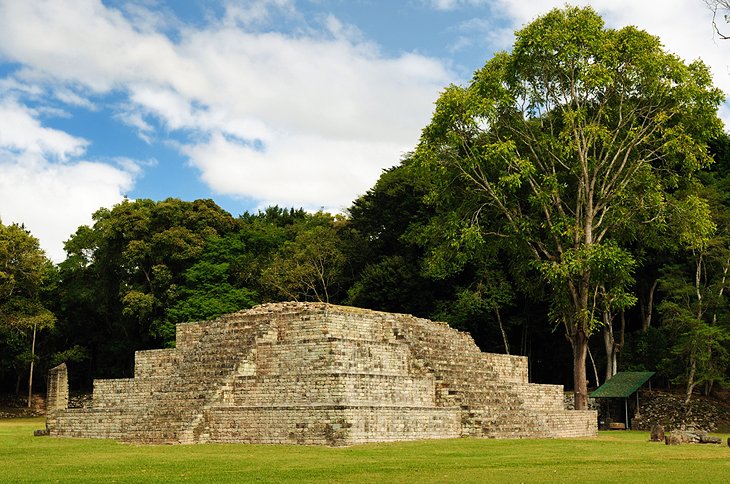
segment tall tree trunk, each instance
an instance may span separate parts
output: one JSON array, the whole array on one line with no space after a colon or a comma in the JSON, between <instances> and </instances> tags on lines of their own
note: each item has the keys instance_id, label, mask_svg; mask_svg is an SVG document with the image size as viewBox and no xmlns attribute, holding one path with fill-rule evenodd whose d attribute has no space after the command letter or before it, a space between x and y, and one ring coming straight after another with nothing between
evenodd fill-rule
<instances>
[{"instance_id":1,"label":"tall tree trunk","mask_svg":"<svg viewBox=\"0 0 730 484\"><path fill-rule=\"evenodd\" d=\"M500 312L498 308L496 308L495 311L496 316L501 334L505 350L505 354L509 355L510 351L508 339L506 333L504 329L502 320Z\"/></svg>"},{"instance_id":2,"label":"tall tree trunk","mask_svg":"<svg viewBox=\"0 0 730 484\"><path fill-rule=\"evenodd\" d=\"M585 330L588 326L589 311L590 271L586 269L581 277L577 287L570 285L573 298L573 308L574 314L571 319L566 325L567 332L566 337L570 340L573 356L574 409L579 410L586 410L588 406L588 399L586 367L586 362L588 351L588 335ZM592 241L591 227L586 226L586 241Z\"/></svg>"},{"instance_id":3,"label":"tall tree trunk","mask_svg":"<svg viewBox=\"0 0 730 484\"><path fill-rule=\"evenodd\" d=\"M28 396L27 405L29 409L32 404L32 388L33 380L34 360L36 336L37 324L34 324L33 327L32 339L31 358L29 374L28 392Z\"/></svg>"},{"instance_id":4,"label":"tall tree trunk","mask_svg":"<svg viewBox=\"0 0 730 484\"><path fill-rule=\"evenodd\" d=\"M641 332L646 333L651 324L653 309L653 304L655 292L659 281L658 279L655 279L649 291L648 299L646 303L641 305L642 315L642 327Z\"/></svg>"},{"instance_id":5,"label":"tall tree trunk","mask_svg":"<svg viewBox=\"0 0 730 484\"><path fill-rule=\"evenodd\" d=\"M586 363L588 344L588 339L585 335L582 330L578 329L570 338L573 354L573 370L574 392L574 406L576 410L584 410L588 408L588 399L586 369Z\"/></svg>"},{"instance_id":6,"label":"tall tree trunk","mask_svg":"<svg viewBox=\"0 0 730 484\"><path fill-rule=\"evenodd\" d=\"M706 396L710 396L711 393L714 385L714 382L711 380L709 380L705 382L704 389L704 395Z\"/></svg>"},{"instance_id":7,"label":"tall tree trunk","mask_svg":"<svg viewBox=\"0 0 730 484\"><path fill-rule=\"evenodd\" d=\"M704 263L703 254L704 253L700 252L697 260L695 274L695 290L697 301L697 307L696 316L699 321L701 319L704 311L703 304L702 287L701 282Z\"/></svg>"},{"instance_id":8,"label":"tall tree trunk","mask_svg":"<svg viewBox=\"0 0 730 484\"><path fill-rule=\"evenodd\" d=\"M685 405L689 404L691 399L694 388L696 384L694 381L696 370L696 360L693 354L690 358L691 359L690 370L687 381Z\"/></svg>"},{"instance_id":9,"label":"tall tree trunk","mask_svg":"<svg viewBox=\"0 0 730 484\"><path fill-rule=\"evenodd\" d=\"M723 298L724 288L726 283L728 271L730 268L730 258L728 258L725 263L723 267L723 274L721 279L719 292L718 294L720 302ZM712 323L713 326L717 323L717 306L716 304L715 309L713 314Z\"/></svg>"},{"instance_id":10,"label":"tall tree trunk","mask_svg":"<svg viewBox=\"0 0 730 484\"><path fill-rule=\"evenodd\" d=\"M625 330L626 326L625 313L624 309L621 309L620 314L620 319L621 323L620 325L619 342L617 345L617 353L620 353L625 343ZM617 372L617 365L616 370Z\"/></svg>"},{"instance_id":11,"label":"tall tree trunk","mask_svg":"<svg viewBox=\"0 0 730 484\"><path fill-rule=\"evenodd\" d=\"M612 317L609 311L605 310L603 313L603 323L602 331L606 356L606 365L605 369L604 382L610 380L615 375L617 366L617 355L615 339L612 324Z\"/></svg>"},{"instance_id":12,"label":"tall tree trunk","mask_svg":"<svg viewBox=\"0 0 730 484\"><path fill-rule=\"evenodd\" d=\"M594 374L596 387L600 386L600 381L596 364L589 346L587 348L588 356L591 362L592 367Z\"/></svg>"}]
</instances>

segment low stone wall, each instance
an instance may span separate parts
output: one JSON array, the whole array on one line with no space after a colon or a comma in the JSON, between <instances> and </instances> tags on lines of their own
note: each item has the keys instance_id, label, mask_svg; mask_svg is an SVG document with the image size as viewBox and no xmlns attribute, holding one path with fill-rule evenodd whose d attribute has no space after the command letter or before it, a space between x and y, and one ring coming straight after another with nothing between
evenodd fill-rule
<instances>
[{"instance_id":1,"label":"low stone wall","mask_svg":"<svg viewBox=\"0 0 730 484\"><path fill-rule=\"evenodd\" d=\"M571 437L596 435L596 412L564 411L561 386L529 384L526 357L481 353L470 336L446 325L410 316L321 304L284 303L260 306L211 321L177 325L177 348L136 352L134 379L96 380L91 409L68 409L63 406L64 367L51 371L56 383L48 397L56 403L47 421L50 435L105 438L144 443L240 442L348 445L356 443L468 436L498 438Z\"/></svg>"},{"instance_id":2,"label":"low stone wall","mask_svg":"<svg viewBox=\"0 0 730 484\"><path fill-rule=\"evenodd\" d=\"M461 426L458 412L454 409L429 407L415 408L378 406L320 406L248 407L215 407L206 412L206 434L200 437L200 441L233 443L292 444L344 445L361 443L446 438L453 438L461 436Z\"/></svg>"},{"instance_id":3,"label":"low stone wall","mask_svg":"<svg viewBox=\"0 0 730 484\"><path fill-rule=\"evenodd\" d=\"M86 409L70 409L55 415L53 419L49 416L47 421L50 435L63 437L94 438L124 440L128 430L137 415L125 409L106 409L88 408Z\"/></svg>"}]
</instances>

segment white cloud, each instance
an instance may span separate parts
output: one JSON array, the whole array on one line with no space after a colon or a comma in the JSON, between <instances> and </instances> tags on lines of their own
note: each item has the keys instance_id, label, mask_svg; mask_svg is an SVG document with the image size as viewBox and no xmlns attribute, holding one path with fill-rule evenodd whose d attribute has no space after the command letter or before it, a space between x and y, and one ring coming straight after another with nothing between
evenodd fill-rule
<instances>
[{"instance_id":1,"label":"white cloud","mask_svg":"<svg viewBox=\"0 0 730 484\"><path fill-rule=\"evenodd\" d=\"M121 12L106 7L98 0L67 0L23 2L4 1L0 3L0 48L6 57L21 62L29 68L51 76L59 80L82 84L98 92L105 92L143 77L159 83L167 83L172 76L166 73L182 73L187 68L175 54L172 43L164 35L157 33L142 33L127 21ZM195 76L192 70L186 78Z\"/></svg>"},{"instance_id":2,"label":"white cloud","mask_svg":"<svg viewBox=\"0 0 730 484\"><path fill-rule=\"evenodd\" d=\"M37 85L19 81L18 79L11 77L0 79L0 92L6 93L6 96L21 94L30 97L37 97L43 94L43 89Z\"/></svg>"},{"instance_id":3,"label":"white cloud","mask_svg":"<svg viewBox=\"0 0 730 484\"><path fill-rule=\"evenodd\" d=\"M424 0L432 7L438 10L446 11L453 10L458 8L480 6L491 4L490 0Z\"/></svg>"},{"instance_id":4,"label":"white cloud","mask_svg":"<svg viewBox=\"0 0 730 484\"><path fill-rule=\"evenodd\" d=\"M366 190L383 167L397 163L402 152L416 144L421 128L427 123L438 92L452 77L440 62L414 53L384 59L373 44L359 41L360 33L332 16L323 19L327 32L292 35L273 32L259 33L244 30L246 25L267 20L271 7L294 15L293 4L285 0L264 0L243 5L228 3L225 19L200 30L182 30L178 44L154 32L137 30L119 13L97 2L89 0L62 7L63 2L6 3L0 16L0 50L43 74L100 91L118 88L128 93L130 105L117 117L137 129L141 137L148 141L153 138L147 116L156 116L168 130L191 130L204 139L215 132L261 143L266 149L240 159L254 164L248 174L266 182L232 185L223 163L200 162L211 157L201 150L216 145L191 141L185 152L197 154L190 162L201 170L202 179L218 192L299 205L313 203L312 186L317 186L319 205L344 205ZM308 167L296 171L299 182L285 190L264 191L260 188L277 186L272 182L293 155ZM342 165L358 160L356 172L366 171L364 178L344 177L333 183L322 183L330 173L342 173ZM227 155L232 172L238 170L241 162ZM33 40L42 30L45 34L42 43ZM376 158L362 159L365 152L377 153ZM27 31L17 25L32 24Z\"/></svg>"},{"instance_id":5,"label":"white cloud","mask_svg":"<svg viewBox=\"0 0 730 484\"><path fill-rule=\"evenodd\" d=\"M136 106L124 106L120 111L115 114L115 118L123 123L136 129L138 137L148 144L153 143L155 128L144 119L144 113L140 112Z\"/></svg>"},{"instance_id":6,"label":"white cloud","mask_svg":"<svg viewBox=\"0 0 730 484\"><path fill-rule=\"evenodd\" d=\"M372 170L374 160L384 161L387 166L394 153L399 153L401 147L395 144L381 144L352 140L331 140L314 135L278 134L272 139L269 147L257 146L226 137L221 133L214 133L209 141L184 149L193 165L201 170L203 178L220 193L232 195L246 194L261 201L260 206L275 204L302 206L307 209L318 209L322 207L335 211L341 211L353 201L353 189L360 189L360 194L373 185L380 173ZM322 159L330 161L333 163L322 163Z\"/></svg>"},{"instance_id":7,"label":"white cloud","mask_svg":"<svg viewBox=\"0 0 730 484\"><path fill-rule=\"evenodd\" d=\"M297 11L293 0L250 0L244 3L232 1L226 1L225 6L225 15L224 19L225 23L231 26L241 25L245 27L249 27L255 24L266 23L271 20L274 11L292 16L297 16Z\"/></svg>"},{"instance_id":8,"label":"white cloud","mask_svg":"<svg viewBox=\"0 0 730 484\"><path fill-rule=\"evenodd\" d=\"M41 242L41 246L53 261L58 262L64 259L63 243L79 225L91 223L91 214L103 205L108 207L122 200L124 191L131 189L134 175L140 170L133 160L119 160L120 169L106 163L77 160L83 155L88 142L59 130L44 127L38 119L35 111L21 105L14 99L0 99L0 220L6 224L15 222L24 224Z\"/></svg>"},{"instance_id":9,"label":"white cloud","mask_svg":"<svg viewBox=\"0 0 730 484\"><path fill-rule=\"evenodd\" d=\"M15 222L24 224L39 240L48 257L57 263L65 258L63 244L78 226L92 223L91 214L100 207L110 207L123 199L124 192L132 187L133 174L105 163L83 161L72 163L51 163L39 156L31 154L22 156L0 149L0 220L6 224Z\"/></svg>"},{"instance_id":10,"label":"white cloud","mask_svg":"<svg viewBox=\"0 0 730 484\"><path fill-rule=\"evenodd\" d=\"M83 153L88 142L83 139L74 137L62 131L43 127L35 117L33 111L21 105L12 98L0 99L0 148L13 151L41 155L64 160L71 156L76 156Z\"/></svg>"},{"instance_id":11,"label":"white cloud","mask_svg":"<svg viewBox=\"0 0 730 484\"><path fill-rule=\"evenodd\" d=\"M470 48L476 45L485 47L493 51L506 50L510 48L513 42L514 36L514 29L510 27L505 27L501 21L500 16L495 14L487 17L475 17L461 22L451 29L457 34L454 41L449 46L450 53L457 53L463 49Z\"/></svg>"},{"instance_id":12,"label":"white cloud","mask_svg":"<svg viewBox=\"0 0 730 484\"><path fill-rule=\"evenodd\" d=\"M55 90L54 95L60 101L68 105L80 107L93 111L98 108L88 99L82 96L70 89L65 87L62 87Z\"/></svg>"},{"instance_id":13,"label":"white cloud","mask_svg":"<svg viewBox=\"0 0 730 484\"><path fill-rule=\"evenodd\" d=\"M384 167L397 163L402 153L416 145L421 128L428 122L437 92L453 78L441 62L413 53L387 58L355 28L332 16L321 16L322 30L311 29L306 20L291 35L272 31L257 32L254 28L271 21L273 11L295 22L299 16L291 0L259 0L247 3L227 2L225 15L202 28L180 27L173 42L158 30L168 28L157 15L136 25L130 19L145 17L139 4L123 13L94 0L17 2L0 0L0 55L23 65L14 77L31 84L51 86L57 100L83 107L87 98L100 99L106 92L124 96L115 118L135 128L146 142L161 140L168 133L155 133L155 117L167 131L184 130L188 138L175 142L214 192L275 204L342 209L372 185ZM40 183L55 183L38 202L53 205L52 199L68 199L63 190L87 192L94 205L74 204L88 213L119 198L131 186L133 172L104 165L53 165L41 160L33 172L16 170L2 176L7 186L29 172ZM53 151L60 156L79 155L86 143L59 132L48 131L44 141L58 137L42 154ZM85 186L69 182L91 168L110 170L107 182ZM41 220L42 209L28 209L27 221ZM31 195L16 191L19 200ZM4 210L20 215L20 208ZM15 132L13 142L24 139ZM44 130L36 120L33 129Z\"/></svg>"}]
</instances>

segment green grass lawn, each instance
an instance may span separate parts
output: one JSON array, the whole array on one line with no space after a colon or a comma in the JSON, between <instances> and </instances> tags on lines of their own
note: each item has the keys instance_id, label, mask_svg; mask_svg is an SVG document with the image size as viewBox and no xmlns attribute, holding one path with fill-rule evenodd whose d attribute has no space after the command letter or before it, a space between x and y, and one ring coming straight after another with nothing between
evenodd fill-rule
<instances>
[{"instance_id":1,"label":"green grass lawn","mask_svg":"<svg viewBox=\"0 0 730 484\"><path fill-rule=\"evenodd\" d=\"M204 482L212 484L222 482L402 482L413 484L424 482L672 482L727 482L730 478L730 448L726 445L692 445L670 446L649 442L646 432L603 432L595 439L539 440L495 440L461 439L366 445L342 448L287 446L235 445L137 446L102 440L33 437L32 431L44 427L44 419L0 419L0 482ZM729 435L722 435L724 443Z\"/></svg>"}]
</instances>

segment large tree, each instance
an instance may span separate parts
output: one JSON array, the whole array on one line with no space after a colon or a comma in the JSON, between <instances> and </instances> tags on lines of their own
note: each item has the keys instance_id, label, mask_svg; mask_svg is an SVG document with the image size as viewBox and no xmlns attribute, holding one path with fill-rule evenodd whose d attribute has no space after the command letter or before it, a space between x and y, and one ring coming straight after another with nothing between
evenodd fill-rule
<instances>
[{"instance_id":1,"label":"large tree","mask_svg":"<svg viewBox=\"0 0 730 484\"><path fill-rule=\"evenodd\" d=\"M319 212L306 218L296 226L297 233L295 238L284 243L272 258L271 262L261 274L262 283L270 289L273 294L287 300L312 300L322 302L333 302L341 283L345 261L341 248L342 244L338 234L338 227L343 221L323 212Z\"/></svg>"},{"instance_id":2,"label":"large tree","mask_svg":"<svg viewBox=\"0 0 730 484\"><path fill-rule=\"evenodd\" d=\"M693 173L711 161L704 142L722 128L715 113L723 95L712 86L709 71L700 60L689 64L664 51L659 39L635 28L609 29L592 9L569 7L549 12L517 32L512 53L500 52L477 71L468 87L449 86L440 97L431 123L425 128L415 158L433 176L433 201L449 200L448 192L457 189L468 193L468 205L461 201L453 209L470 212L453 239L475 243L492 236L512 241L514 250L528 258L528 265L551 289L551 317L563 325L572 349L575 405L579 410L587 407L587 384L585 367L589 338L600 326L604 310L619 311L635 301L627 292L637 261L621 242L631 239L637 227L647 224L669 225L674 213L694 206L688 187Z\"/></svg>"},{"instance_id":3,"label":"large tree","mask_svg":"<svg viewBox=\"0 0 730 484\"><path fill-rule=\"evenodd\" d=\"M52 268L51 264L39 246L39 242L23 226L16 224L5 226L0 221L0 334L5 334L8 341L14 337L25 341L26 350L14 356L17 359L28 365L28 406L31 405L34 366L36 357L36 337L39 330L52 327L55 322L55 316L42 304L42 290Z\"/></svg>"},{"instance_id":4,"label":"large tree","mask_svg":"<svg viewBox=\"0 0 730 484\"><path fill-rule=\"evenodd\" d=\"M192 316L202 305L192 303L186 307L178 306L179 302L199 295L206 280L196 279L194 265L199 263L210 241L232 232L237 228L236 220L210 200L183 201L173 198L158 202L144 199L133 201L126 200L110 209L100 209L93 216L94 226L81 226L66 244L67 258L61 265L60 301L63 331L68 336L67 347L79 344L90 351L89 364L95 366L96 376L118 376L131 371L131 359L135 350L167 344L174 340L174 324L183 312ZM251 304L244 298L233 298L247 307ZM179 311L174 315L167 314L173 308Z\"/></svg>"}]
</instances>

